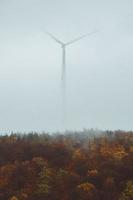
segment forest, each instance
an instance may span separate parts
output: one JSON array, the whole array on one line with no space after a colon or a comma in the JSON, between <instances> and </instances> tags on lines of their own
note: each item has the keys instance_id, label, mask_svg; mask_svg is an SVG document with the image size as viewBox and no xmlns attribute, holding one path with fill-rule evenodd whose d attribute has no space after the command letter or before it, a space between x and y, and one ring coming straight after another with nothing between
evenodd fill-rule
<instances>
[{"instance_id":1,"label":"forest","mask_svg":"<svg viewBox=\"0 0 133 200\"><path fill-rule=\"evenodd\" d=\"M32 132L27 134L13 133L9 135L0 135L0 200L133 200L133 132L128 130L128 132L119 130L115 131L100 131L91 129L89 130L71 132L50 134L48 133L38 133Z\"/></svg>"}]
</instances>

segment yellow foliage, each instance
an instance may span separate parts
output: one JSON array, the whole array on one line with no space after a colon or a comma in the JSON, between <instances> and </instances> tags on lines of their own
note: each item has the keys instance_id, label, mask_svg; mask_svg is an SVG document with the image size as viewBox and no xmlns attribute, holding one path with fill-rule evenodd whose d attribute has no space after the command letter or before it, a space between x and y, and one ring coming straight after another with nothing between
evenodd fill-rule
<instances>
[{"instance_id":1,"label":"yellow foliage","mask_svg":"<svg viewBox=\"0 0 133 200\"><path fill-rule=\"evenodd\" d=\"M95 190L95 186L92 184L88 182L84 183L83 183L79 185L78 184L78 188L86 192L90 192L94 190Z\"/></svg>"},{"instance_id":2,"label":"yellow foliage","mask_svg":"<svg viewBox=\"0 0 133 200\"><path fill-rule=\"evenodd\" d=\"M125 151L124 147L120 145L115 145L117 146L114 145L113 147L111 146L112 147L108 146L103 146L101 147L100 152L103 156L108 157L108 156L113 157L116 159L120 160L121 159L127 155L127 153Z\"/></svg>"},{"instance_id":3,"label":"yellow foliage","mask_svg":"<svg viewBox=\"0 0 133 200\"><path fill-rule=\"evenodd\" d=\"M81 151L80 149L76 149L73 154L73 159L77 158L78 159L84 159L85 157Z\"/></svg>"},{"instance_id":4,"label":"yellow foliage","mask_svg":"<svg viewBox=\"0 0 133 200\"><path fill-rule=\"evenodd\" d=\"M17 200L19 199L15 196L13 196L13 198L12 196L10 200Z\"/></svg>"},{"instance_id":5,"label":"yellow foliage","mask_svg":"<svg viewBox=\"0 0 133 200\"><path fill-rule=\"evenodd\" d=\"M119 152L115 152L113 156L115 157L113 158L119 159L119 160L126 156L128 154L124 151L117 151Z\"/></svg>"}]
</instances>

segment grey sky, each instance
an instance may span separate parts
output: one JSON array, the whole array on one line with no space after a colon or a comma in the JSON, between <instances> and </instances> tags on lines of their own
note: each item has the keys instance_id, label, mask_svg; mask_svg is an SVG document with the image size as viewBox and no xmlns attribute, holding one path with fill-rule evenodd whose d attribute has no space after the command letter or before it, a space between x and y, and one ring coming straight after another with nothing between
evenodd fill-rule
<instances>
[{"instance_id":1,"label":"grey sky","mask_svg":"<svg viewBox=\"0 0 133 200\"><path fill-rule=\"evenodd\" d=\"M95 128L106 129L133 129L133 66L133 58L132 54L133 42L133 0L69 0L18 0L0 0L0 98L0 132L21 131L40 131L44 130L49 131L53 131L62 130L61 109L61 90L60 86L61 66L61 47L41 31L44 29L52 33L62 40L66 42L88 32L99 29L99 32L72 45L67 48L67 129Z\"/></svg>"}]
</instances>

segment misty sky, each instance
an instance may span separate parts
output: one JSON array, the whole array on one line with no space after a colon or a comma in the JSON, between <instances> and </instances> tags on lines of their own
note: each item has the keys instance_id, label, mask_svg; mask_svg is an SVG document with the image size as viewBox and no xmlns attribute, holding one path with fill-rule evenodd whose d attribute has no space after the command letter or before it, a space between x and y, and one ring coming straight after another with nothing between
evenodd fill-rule
<instances>
[{"instance_id":1,"label":"misty sky","mask_svg":"<svg viewBox=\"0 0 133 200\"><path fill-rule=\"evenodd\" d=\"M61 47L45 34L44 29L52 33L61 40L66 42L81 35L98 29L98 32L72 45L67 48L67 117L66 128L76 130L84 128L115 129L124 129L128 130L133 129L133 27L133 0L128 0L47 0L0 0L0 132L23 131L56 131L63 130L61 104Z\"/></svg>"}]
</instances>

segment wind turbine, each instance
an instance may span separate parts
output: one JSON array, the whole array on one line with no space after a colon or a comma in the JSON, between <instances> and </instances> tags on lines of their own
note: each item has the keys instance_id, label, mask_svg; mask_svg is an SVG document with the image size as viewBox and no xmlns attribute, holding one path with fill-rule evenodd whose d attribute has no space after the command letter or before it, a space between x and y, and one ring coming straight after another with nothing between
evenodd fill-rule
<instances>
[{"instance_id":1,"label":"wind turbine","mask_svg":"<svg viewBox=\"0 0 133 200\"><path fill-rule=\"evenodd\" d=\"M66 120L66 47L73 44L74 43L82 39L95 33L99 31L97 30L94 31L81 36L70 41L65 43L63 42L62 41L52 34L48 32L45 33L47 34L56 42L60 45L61 45L62 51L62 72L61 76L62 86L62 92L63 108L63 112L64 124Z\"/></svg>"},{"instance_id":2,"label":"wind turbine","mask_svg":"<svg viewBox=\"0 0 133 200\"><path fill-rule=\"evenodd\" d=\"M66 47L84 38L97 32L99 31L97 30L92 32L91 32L81 36L70 41L66 43L65 43L58 39L52 34L48 32L45 33L47 34L56 42L61 45L62 51L62 73L61 78L65 86L66 78Z\"/></svg>"}]
</instances>

